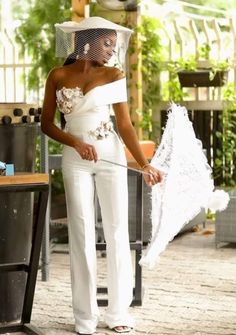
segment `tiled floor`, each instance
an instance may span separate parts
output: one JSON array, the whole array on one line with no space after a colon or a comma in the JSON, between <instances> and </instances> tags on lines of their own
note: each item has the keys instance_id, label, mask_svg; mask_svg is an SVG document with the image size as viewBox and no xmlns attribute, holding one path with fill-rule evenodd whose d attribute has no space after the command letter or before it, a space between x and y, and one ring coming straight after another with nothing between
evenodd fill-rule
<instances>
[{"instance_id":1,"label":"tiled floor","mask_svg":"<svg viewBox=\"0 0 236 335\"><path fill-rule=\"evenodd\" d=\"M178 237L171 243L161 257L159 265L155 270L143 269L143 279L145 290L143 306L131 308L131 312L136 319L136 326L131 334L142 335L222 335L236 335L236 245L232 244L216 249L215 245L214 224L208 224L204 230L201 226L196 232L188 232ZM47 335L67 335L75 333L71 302L69 262L68 254L54 252L51 256L50 271L50 280L46 282L41 282L41 274L39 271L32 317L32 323L37 326ZM99 284L104 283L106 276L106 259L98 255L98 267L99 271L98 278ZM97 335L115 334L106 328L102 320L104 308L101 308L101 321L97 330ZM56 249L63 249L60 244Z\"/></svg>"}]
</instances>

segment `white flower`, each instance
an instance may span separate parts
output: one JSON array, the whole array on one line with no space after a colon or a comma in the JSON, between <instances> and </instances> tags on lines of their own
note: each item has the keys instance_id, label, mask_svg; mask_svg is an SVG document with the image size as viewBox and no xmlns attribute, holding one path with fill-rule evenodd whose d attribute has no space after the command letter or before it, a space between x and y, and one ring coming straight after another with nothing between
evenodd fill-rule
<instances>
[{"instance_id":1,"label":"white flower","mask_svg":"<svg viewBox=\"0 0 236 335\"><path fill-rule=\"evenodd\" d=\"M73 88L69 88L63 87L63 88L59 90L58 89L56 93L57 99L57 103L58 107L62 113L67 114L71 113L73 108L73 100L78 97L81 98L84 96L82 90L78 87Z\"/></svg>"},{"instance_id":2,"label":"white flower","mask_svg":"<svg viewBox=\"0 0 236 335\"><path fill-rule=\"evenodd\" d=\"M73 95L73 90L69 89L64 89L66 90L62 91L62 97L63 95L66 99L70 99Z\"/></svg>"},{"instance_id":3,"label":"white flower","mask_svg":"<svg viewBox=\"0 0 236 335\"><path fill-rule=\"evenodd\" d=\"M102 121L100 126L98 127L94 130L89 132L90 135L94 137L94 138L98 140L103 139L104 139L109 136L110 132L113 130L113 125L111 121L106 122Z\"/></svg>"}]
</instances>

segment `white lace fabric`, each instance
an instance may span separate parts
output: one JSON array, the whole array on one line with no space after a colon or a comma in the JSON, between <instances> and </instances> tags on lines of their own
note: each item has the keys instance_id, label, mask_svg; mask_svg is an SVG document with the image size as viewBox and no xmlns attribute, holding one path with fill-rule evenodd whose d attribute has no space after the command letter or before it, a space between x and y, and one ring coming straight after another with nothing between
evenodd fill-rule
<instances>
[{"instance_id":1,"label":"white lace fabric","mask_svg":"<svg viewBox=\"0 0 236 335\"><path fill-rule=\"evenodd\" d=\"M71 88L62 87L61 89L57 90L56 94L57 96L57 105L60 111L65 114L68 114L72 112L73 103L74 99L81 98L83 98L83 93L81 89L79 87Z\"/></svg>"},{"instance_id":2,"label":"white lace fabric","mask_svg":"<svg viewBox=\"0 0 236 335\"><path fill-rule=\"evenodd\" d=\"M192 124L189 120L186 108L172 104L168 114L168 118L161 142L150 164L163 171L163 181L152 188L152 212L151 216L152 222L152 237L150 242L141 259L140 264L153 268L157 263L159 259L159 255L164 251L168 244L182 228L186 224L198 214L202 208L208 209L213 196L214 184L211 174L211 167L208 165L206 157L202 149L201 141L196 138ZM227 195L223 195L224 198L218 209L222 210L226 208L228 201Z\"/></svg>"}]
</instances>

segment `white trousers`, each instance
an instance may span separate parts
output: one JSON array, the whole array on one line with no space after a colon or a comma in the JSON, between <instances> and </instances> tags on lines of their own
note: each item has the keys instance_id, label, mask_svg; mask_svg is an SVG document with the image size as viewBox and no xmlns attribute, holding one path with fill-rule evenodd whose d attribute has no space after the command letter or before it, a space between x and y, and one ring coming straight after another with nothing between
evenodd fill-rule
<instances>
[{"instance_id":1,"label":"white trousers","mask_svg":"<svg viewBox=\"0 0 236 335\"><path fill-rule=\"evenodd\" d=\"M127 169L99 161L96 163L82 160L79 155L73 148L65 146L63 153L63 162L62 167L67 203L67 208L71 265L71 273L73 308L75 320L76 332L90 334L95 332L99 317L99 312L97 302L95 224L94 192L97 192L101 209L103 226L107 247L107 266L108 306L105 316L105 322L111 328L124 325L134 327L134 321L127 311L132 300L133 280L133 275L128 232L128 206ZM99 158L111 160L125 164L126 160L122 144L115 133L111 133L106 139L90 141L96 148Z\"/></svg>"}]
</instances>

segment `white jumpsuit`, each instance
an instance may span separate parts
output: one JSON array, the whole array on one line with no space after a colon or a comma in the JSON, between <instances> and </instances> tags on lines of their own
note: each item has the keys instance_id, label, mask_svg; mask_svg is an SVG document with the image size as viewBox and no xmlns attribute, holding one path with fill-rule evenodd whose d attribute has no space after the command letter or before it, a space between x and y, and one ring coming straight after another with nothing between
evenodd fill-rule
<instances>
[{"instance_id":1,"label":"white jumpsuit","mask_svg":"<svg viewBox=\"0 0 236 335\"><path fill-rule=\"evenodd\" d=\"M110 328L125 325L133 327L133 320L127 311L132 300L133 276L128 231L128 203L127 180L127 170L118 166L99 161L96 163L83 160L73 147L64 146L62 167L67 203L67 208L71 265L72 292L76 331L80 333L90 334L94 332L98 322L99 312L97 304L95 228L94 192L97 192L101 209L104 232L107 246L108 298L109 302L105 317L105 321ZM95 146L99 158L126 164L126 159L123 146L115 132L111 129L110 118L110 104L126 101L127 97L125 78L94 88L84 95L79 88L63 88L57 91L57 103L59 108L64 114L66 121L66 131L76 136L82 140Z\"/></svg>"}]
</instances>

